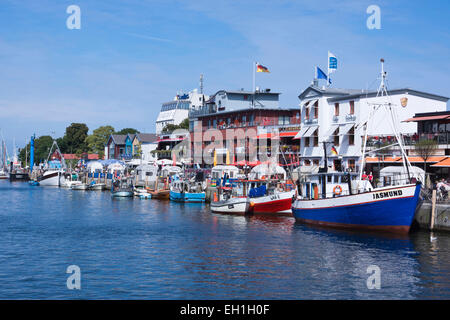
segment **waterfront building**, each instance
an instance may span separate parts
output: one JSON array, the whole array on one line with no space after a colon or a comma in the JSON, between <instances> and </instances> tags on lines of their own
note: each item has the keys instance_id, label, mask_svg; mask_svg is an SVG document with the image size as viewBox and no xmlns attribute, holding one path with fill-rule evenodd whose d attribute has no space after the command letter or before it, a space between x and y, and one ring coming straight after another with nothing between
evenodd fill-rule
<instances>
[{"instance_id":1,"label":"waterfront building","mask_svg":"<svg viewBox=\"0 0 450 320\"><path fill-rule=\"evenodd\" d=\"M153 151L157 149L158 145L158 139L159 139L157 135L152 133L138 133L134 135L132 142L132 150L133 158L138 158L148 162L152 162L157 160L157 156Z\"/></svg>"},{"instance_id":2,"label":"waterfront building","mask_svg":"<svg viewBox=\"0 0 450 320\"><path fill-rule=\"evenodd\" d=\"M188 132L182 133L174 132L169 133L161 133L156 141L157 145L156 149L151 151L152 155L158 159L172 159L172 149L177 145L187 138L189 134ZM183 163L184 162L189 162L188 159L183 159ZM182 159L177 159L177 161L181 161Z\"/></svg>"},{"instance_id":3,"label":"waterfront building","mask_svg":"<svg viewBox=\"0 0 450 320\"><path fill-rule=\"evenodd\" d=\"M323 166L324 147L328 161L328 166L337 171L343 170L358 171L359 163L361 158L364 132L364 124L368 118L372 105L385 103L385 97L377 97L377 91L371 91L319 87L316 81L299 95L302 127L296 137L301 139L300 148L300 164L304 166L311 166L311 170L315 167ZM448 98L441 96L407 88L403 89L389 90L390 101L395 109L399 120L413 117L415 113L425 110L445 111ZM392 126L383 116L381 112L374 116L368 130L369 137L386 137L393 136ZM401 122L400 131L404 134L414 134L416 129L414 124L407 122ZM333 146L337 154L330 151Z\"/></svg>"},{"instance_id":4,"label":"waterfront building","mask_svg":"<svg viewBox=\"0 0 450 320\"><path fill-rule=\"evenodd\" d=\"M403 134L403 138L409 161L414 165L419 167L424 168L426 162L426 173L433 175L433 180L436 178L448 178L450 173L450 111L416 113L413 117L403 120L404 123L417 123L417 129L415 133L411 134ZM377 172L384 167L389 166L401 166L401 160L400 153L397 147L393 146L381 154L373 154L365 159L371 171ZM420 153L416 149L416 143L421 140L433 140L437 143L436 147L426 159L422 158ZM373 149L389 142L388 137L384 136L375 136L368 139Z\"/></svg>"},{"instance_id":5,"label":"waterfront building","mask_svg":"<svg viewBox=\"0 0 450 320\"><path fill-rule=\"evenodd\" d=\"M241 158L245 157L245 163L258 164L261 154L270 152L270 142L275 131L279 132L281 150L278 151L278 161L282 164L297 162L298 141L293 141L294 137L300 129L300 111L296 109L284 109L279 106L279 93L273 92L269 89L261 90L257 88L254 92L246 91L242 89L237 91L219 90L207 101L203 107L190 111L189 115L191 139L191 150L198 148L203 149L212 143L212 137L208 138L205 134L209 129L217 129L225 140L228 129L242 129L248 137L252 136L248 132L253 131L252 140L269 139L268 143L261 146L258 141L252 141L257 148L257 159L249 159L248 145L250 141L233 141L234 148L232 150L230 142L222 141L222 148L214 149L218 158L218 163L227 163L232 164L239 154L243 154ZM201 130L202 141L194 141L195 130ZM195 163L206 164L200 159L194 159Z\"/></svg>"},{"instance_id":6,"label":"waterfront building","mask_svg":"<svg viewBox=\"0 0 450 320\"><path fill-rule=\"evenodd\" d=\"M135 135L125 134L127 135L112 134L109 138L106 145L105 151L105 158L107 159L128 160L132 158L133 147L132 142Z\"/></svg>"},{"instance_id":7,"label":"waterfront building","mask_svg":"<svg viewBox=\"0 0 450 320\"><path fill-rule=\"evenodd\" d=\"M156 134L161 134L165 126L169 124L178 125L189 116L189 110L195 110L200 109L208 98L208 96L198 92L199 90L195 89L189 93L177 94L172 101L166 102L162 104L161 110L157 117L156 124Z\"/></svg>"}]
</instances>

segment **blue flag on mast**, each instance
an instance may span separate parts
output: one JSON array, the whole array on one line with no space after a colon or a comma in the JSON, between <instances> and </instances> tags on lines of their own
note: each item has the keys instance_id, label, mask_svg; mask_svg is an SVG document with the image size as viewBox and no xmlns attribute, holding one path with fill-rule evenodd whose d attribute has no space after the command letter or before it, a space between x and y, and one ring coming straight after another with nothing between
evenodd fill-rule
<instances>
[{"instance_id":1,"label":"blue flag on mast","mask_svg":"<svg viewBox=\"0 0 450 320\"><path fill-rule=\"evenodd\" d=\"M328 80L328 78L327 74L324 73L320 68L316 66L316 78L319 79L323 79Z\"/></svg>"}]
</instances>

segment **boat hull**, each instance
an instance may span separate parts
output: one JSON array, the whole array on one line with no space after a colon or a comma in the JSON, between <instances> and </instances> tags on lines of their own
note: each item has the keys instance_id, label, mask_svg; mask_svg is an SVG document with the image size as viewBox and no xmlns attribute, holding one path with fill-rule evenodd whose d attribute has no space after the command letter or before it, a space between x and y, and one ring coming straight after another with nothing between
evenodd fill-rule
<instances>
[{"instance_id":1,"label":"boat hull","mask_svg":"<svg viewBox=\"0 0 450 320\"><path fill-rule=\"evenodd\" d=\"M54 172L53 172L46 174L38 179L39 185L42 186L60 186L65 180L65 179L62 173L57 171L56 171Z\"/></svg>"},{"instance_id":2,"label":"boat hull","mask_svg":"<svg viewBox=\"0 0 450 320\"><path fill-rule=\"evenodd\" d=\"M369 230L398 233L408 233L413 220L416 208L418 204L421 184L398 187L390 187L379 189L369 192L353 195L328 199L308 200L296 200L291 208L295 219L300 222L339 228Z\"/></svg>"},{"instance_id":3,"label":"boat hull","mask_svg":"<svg viewBox=\"0 0 450 320\"><path fill-rule=\"evenodd\" d=\"M233 213L235 214L240 213L244 214L249 211L249 203L248 198L244 197L242 198L232 198L228 200L219 201L213 202L211 202L210 207L210 208L212 212L221 213Z\"/></svg>"},{"instance_id":4,"label":"boat hull","mask_svg":"<svg viewBox=\"0 0 450 320\"><path fill-rule=\"evenodd\" d=\"M112 193L112 197L133 197L134 195L135 194L131 191L115 191L113 192Z\"/></svg>"},{"instance_id":5,"label":"boat hull","mask_svg":"<svg viewBox=\"0 0 450 320\"><path fill-rule=\"evenodd\" d=\"M9 176L10 181L25 181L25 182L30 180L29 175L28 173L10 173Z\"/></svg>"},{"instance_id":6,"label":"boat hull","mask_svg":"<svg viewBox=\"0 0 450 320\"><path fill-rule=\"evenodd\" d=\"M97 184L91 185L89 187L90 190L101 191L105 189L106 188L106 184L102 183L101 184Z\"/></svg>"},{"instance_id":7,"label":"boat hull","mask_svg":"<svg viewBox=\"0 0 450 320\"><path fill-rule=\"evenodd\" d=\"M174 191L170 191L169 197L171 201L187 203L200 203L205 202L206 196L207 195L203 192L199 193L194 193L182 192L184 193Z\"/></svg>"},{"instance_id":8,"label":"boat hull","mask_svg":"<svg viewBox=\"0 0 450 320\"><path fill-rule=\"evenodd\" d=\"M291 213L292 201L293 197L295 194L295 190L291 191L278 193L277 194L260 197L254 198L250 198L250 208L251 212L256 213Z\"/></svg>"},{"instance_id":9,"label":"boat hull","mask_svg":"<svg viewBox=\"0 0 450 320\"><path fill-rule=\"evenodd\" d=\"M148 191L151 195L152 199L165 200L169 200L170 196L170 191L168 190L159 190L157 191Z\"/></svg>"},{"instance_id":10,"label":"boat hull","mask_svg":"<svg viewBox=\"0 0 450 320\"><path fill-rule=\"evenodd\" d=\"M71 189L74 190L88 190L89 188L90 187L86 184L75 184L71 186Z\"/></svg>"}]
</instances>

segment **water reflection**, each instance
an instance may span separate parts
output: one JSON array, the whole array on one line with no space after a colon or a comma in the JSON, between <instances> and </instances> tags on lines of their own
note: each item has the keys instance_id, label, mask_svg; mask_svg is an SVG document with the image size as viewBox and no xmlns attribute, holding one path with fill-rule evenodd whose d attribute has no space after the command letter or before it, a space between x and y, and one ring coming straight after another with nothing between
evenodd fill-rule
<instances>
[{"instance_id":1,"label":"water reflection","mask_svg":"<svg viewBox=\"0 0 450 320\"><path fill-rule=\"evenodd\" d=\"M75 192L71 190L31 187L25 184L0 183L0 202L10 204L0 212L0 283L0 298L73 298L96 299L112 298L121 299L139 298L162 299L381 299L450 298L448 276L450 269L450 236L438 233L436 241L431 241L428 232L419 232L400 237L386 234L356 232L297 224L292 217L267 215L237 216L211 213L207 205L197 204L184 205L167 201L112 198L109 192ZM77 264L82 268L85 284L82 292L72 293L65 289L65 268L71 264ZM366 285L368 265L378 265L381 270L381 290L369 290Z\"/></svg>"}]
</instances>

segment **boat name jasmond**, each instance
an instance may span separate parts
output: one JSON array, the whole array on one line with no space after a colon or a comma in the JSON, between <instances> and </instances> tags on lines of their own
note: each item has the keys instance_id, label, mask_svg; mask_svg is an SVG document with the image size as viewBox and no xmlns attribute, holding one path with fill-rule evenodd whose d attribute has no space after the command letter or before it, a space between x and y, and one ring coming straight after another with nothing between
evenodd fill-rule
<instances>
[{"instance_id":1,"label":"boat name jasmond","mask_svg":"<svg viewBox=\"0 0 450 320\"><path fill-rule=\"evenodd\" d=\"M373 195L373 199L381 199L393 197L400 196L403 194L402 191L403 190L396 190L387 192L382 192L374 193Z\"/></svg>"}]
</instances>

